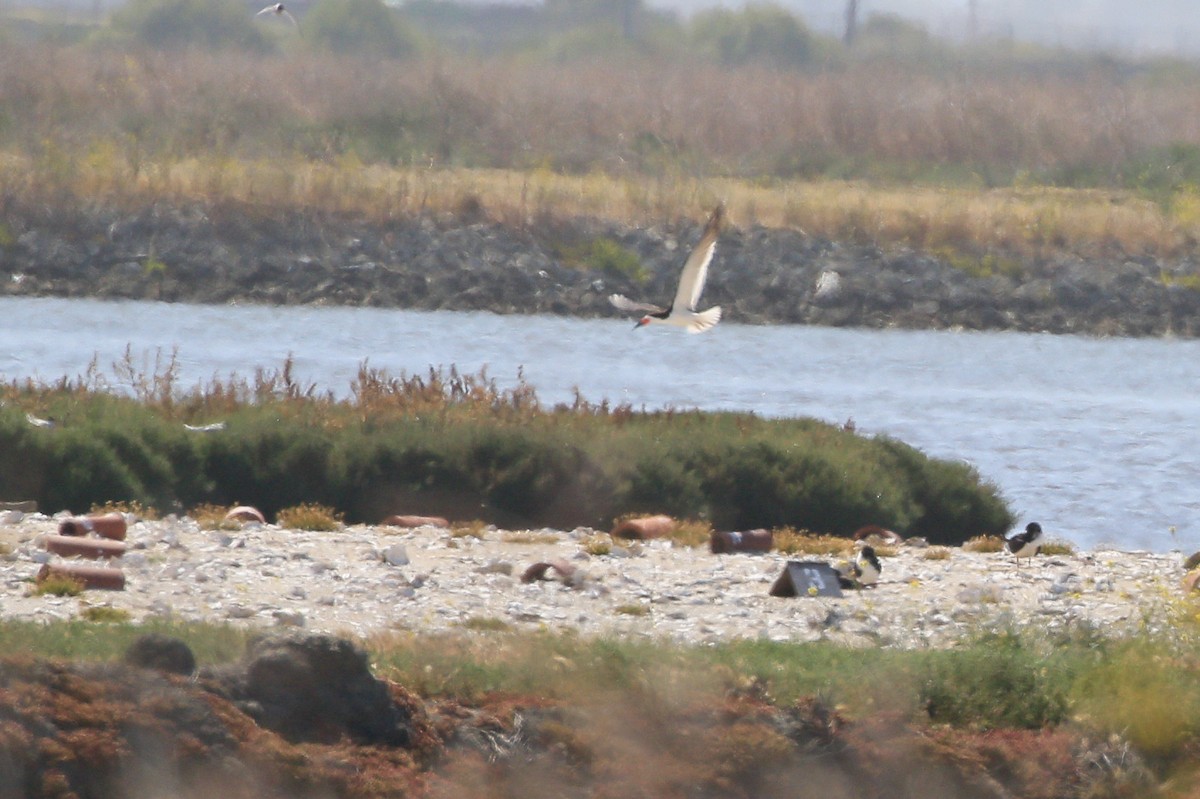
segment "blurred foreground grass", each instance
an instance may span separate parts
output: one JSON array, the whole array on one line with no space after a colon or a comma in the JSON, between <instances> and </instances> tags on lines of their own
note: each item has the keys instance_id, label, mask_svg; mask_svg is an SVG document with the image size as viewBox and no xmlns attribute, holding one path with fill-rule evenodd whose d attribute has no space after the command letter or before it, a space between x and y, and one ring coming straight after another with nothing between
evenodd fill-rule
<instances>
[{"instance_id":1,"label":"blurred foreground grass","mask_svg":"<svg viewBox=\"0 0 1200 799\"><path fill-rule=\"evenodd\" d=\"M958 646L940 651L844 647L828 643L793 643L748 639L694 646L644 639L590 638L547 632L512 632L509 627L477 625L456 635L391 632L357 642L366 649L375 673L425 697L477 703L495 695L540 697L582 708L617 702L670 708L717 701L731 692L749 692L782 708L814 697L852 719L884 714L912 722L973 730L1072 728L1097 737L1119 735L1160 766L1188 759L1200 739L1200 644L1191 608L1178 616L1178 627L1166 634L1111 638L1083 627L1052 636L1034 630L966 634ZM223 625L158 621L143 624L71 622L44 623L0 621L0 650L8 654L90 661L116 661L139 634L153 632L178 637L190 645L201 667L238 660L255 631Z\"/></svg>"}]
</instances>

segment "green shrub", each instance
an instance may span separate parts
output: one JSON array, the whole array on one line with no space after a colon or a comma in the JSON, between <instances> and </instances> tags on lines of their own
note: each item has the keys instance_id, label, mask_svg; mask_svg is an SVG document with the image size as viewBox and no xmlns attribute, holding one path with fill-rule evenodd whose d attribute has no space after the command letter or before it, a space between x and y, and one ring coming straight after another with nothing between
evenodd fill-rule
<instances>
[{"instance_id":1,"label":"green shrub","mask_svg":"<svg viewBox=\"0 0 1200 799\"><path fill-rule=\"evenodd\" d=\"M574 408L541 409L530 391L496 392L479 378L381 382L343 402L305 392L258 392L257 399L229 404L222 415L227 427L215 433L190 433L174 415L178 407L203 407L203 396L167 404L114 397L100 391L16 392L0 411L0 478L46 508L81 510L106 503L135 503L170 513L207 504L227 507L245 501L269 515L309 502L341 510L349 523L374 522L403 509L506 526L601 527L627 513L664 513L726 529L793 528L846 536L865 524L877 524L941 544L957 544L977 535L1007 531L1014 518L992 486L965 464L936 460L892 439L860 437L811 419L765 420L747 414L686 412L636 413L578 402ZM53 429L31 428L20 406L51 410L61 424Z\"/></svg>"},{"instance_id":2,"label":"green shrub","mask_svg":"<svg viewBox=\"0 0 1200 799\"><path fill-rule=\"evenodd\" d=\"M705 486L717 526L734 529L769 528L791 525L838 534L849 534L869 520L903 529L908 526L902 507L889 501L899 499L891 480L873 470L870 463L853 464L843 461L836 449L800 445L788 448L766 441L730 447L705 463Z\"/></svg>"},{"instance_id":3,"label":"green shrub","mask_svg":"<svg viewBox=\"0 0 1200 799\"><path fill-rule=\"evenodd\" d=\"M1130 643L1098 662L1095 668L1083 673L1072 688L1078 711L1102 732L1121 734L1141 752L1159 758L1176 754L1186 745L1194 745L1200 732L1197 716L1200 711L1200 688L1191 669L1180 669L1180 662L1164 656L1163 648L1144 640Z\"/></svg>"},{"instance_id":4,"label":"green shrub","mask_svg":"<svg viewBox=\"0 0 1200 799\"><path fill-rule=\"evenodd\" d=\"M1002 500L996 487L981 478L973 467L963 462L932 459L910 446L883 436L878 441L893 458L895 466L904 478L912 499L920 508L911 525L905 528L905 536L922 536L934 544L957 545L978 535L1001 535L1010 529L1015 521L1015 516Z\"/></svg>"},{"instance_id":5,"label":"green shrub","mask_svg":"<svg viewBox=\"0 0 1200 799\"><path fill-rule=\"evenodd\" d=\"M298 423L285 424L253 411L247 417L234 418L225 432L204 437L197 442L205 451L204 467L211 479L213 496L189 497L185 504L202 501L231 504L241 495L269 516L282 508L311 501L336 506L343 487L335 466L330 434Z\"/></svg>"},{"instance_id":6,"label":"green shrub","mask_svg":"<svg viewBox=\"0 0 1200 799\"><path fill-rule=\"evenodd\" d=\"M53 431L43 458L39 458L44 465L45 479L39 499L39 507L62 509L85 509L98 502L126 499L146 499L146 487L127 463L123 462L110 442L121 437L118 430L83 427Z\"/></svg>"},{"instance_id":7,"label":"green shrub","mask_svg":"<svg viewBox=\"0 0 1200 799\"><path fill-rule=\"evenodd\" d=\"M624 278L638 284L645 284L650 278L650 274L637 254L622 246L619 242L607 237L600 237L577 244L551 243L550 248L564 265L574 268L596 270L617 278Z\"/></svg>"},{"instance_id":8,"label":"green shrub","mask_svg":"<svg viewBox=\"0 0 1200 799\"><path fill-rule=\"evenodd\" d=\"M106 606L93 606L82 609L80 615L83 620L94 623L110 624L125 623L131 621L131 614L128 610Z\"/></svg>"},{"instance_id":9,"label":"green shrub","mask_svg":"<svg viewBox=\"0 0 1200 799\"><path fill-rule=\"evenodd\" d=\"M1052 674L1046 667L1046 658L1015 635L991 636L968 648L956 652L930 652L924 673L921 703L933 722L986 729L1008 727L1037 729L1058 724L1067 718L1072 674L1059 671Z\"/></svg>"},{"instance_id":10,"label":"green shrub","mask_svg":"<svg viewBox=\"0 0 1200 799\"><path fill-rule=\"evenodd\" d=\"M682 463L673 449L668 451L652 451L644 453L632 466L622 504L628 512L663 513L679 519L689 515L708 517L711 511L707 496L701 483L702 474Z\"/></svg>"},{"instance_id":11,"label":"green shrub","mask_svg":"<svg viewBox=\"0 0 1200 799\"><path fill-rule=\"evenodd\" d=\"M617 277L627 278L638 284L644 284L650 277L649 273L638 256L610 238L600 238L591 241L582 257L583 263L592 269Z\"/></svg>"}]
</instances>

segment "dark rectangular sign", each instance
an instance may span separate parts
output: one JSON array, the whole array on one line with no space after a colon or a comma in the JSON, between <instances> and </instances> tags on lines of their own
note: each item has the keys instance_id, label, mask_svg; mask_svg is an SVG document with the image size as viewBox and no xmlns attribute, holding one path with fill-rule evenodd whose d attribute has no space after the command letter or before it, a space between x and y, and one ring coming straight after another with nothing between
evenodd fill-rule
<instances>
[{"instance_id":1,"label":"dark rectangular sign","mask_svg":"<svg viewBox=\"0 0 1200 799\"><path fill-rule=\"evenodd\" d=\"M769 595L780 597L809 596L843 597L840 585L838 572L828 563L821 561L788 561L783 572L771 587Z\"/></svg>"}]
</instances>

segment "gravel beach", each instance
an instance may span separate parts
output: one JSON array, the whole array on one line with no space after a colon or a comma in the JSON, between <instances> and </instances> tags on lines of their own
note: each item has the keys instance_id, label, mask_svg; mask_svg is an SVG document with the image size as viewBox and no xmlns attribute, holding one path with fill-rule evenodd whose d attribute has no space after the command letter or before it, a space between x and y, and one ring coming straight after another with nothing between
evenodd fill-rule
<instances>
[{"instance_id":1,"label":"gravel beach","mask_svg":"<svg viewBox=\"0 0 1200 799\"><path fill-rule=\"evenodd\" d=\"M252 522L238 529L205 529L189 517L129 522L125 554L106 563L124 573L124 590L86 590L76 597L32 596L33 580L43 564L103 565L46 551L46 537L57 533L61 516L0 514L0 618L45 621L73 619L89 606L108 606L127 611L132 619L222 622L261 628L293 627L361 638L392 631L465 633L473 628L566 631L588 636L610 635L661 638L680 643L712 643L740 638L798 641L828 640L847 645L911 648L952 646L974 631L1032 626L1052 632L1092 627L1109 634L1164 628L1174 600L1182 597L1183 555L1105 550L1023 559L1019 567L1009 555L904 545L885 558L879 585L845 592L842 597L771 597L768 592L790 558L779 553L713 555L707 548L688 548L663 540L617 542L609 554L590 554L599 531L583 528L572 531L482 529L468 536L438 527L349 526L335 532L308 532ZM539 579L521 580L531 565L556 562L568 564L569 579L552 567ZM790 556L795 560L837 561L834 557Z\"/></svg>"}]
</instances>

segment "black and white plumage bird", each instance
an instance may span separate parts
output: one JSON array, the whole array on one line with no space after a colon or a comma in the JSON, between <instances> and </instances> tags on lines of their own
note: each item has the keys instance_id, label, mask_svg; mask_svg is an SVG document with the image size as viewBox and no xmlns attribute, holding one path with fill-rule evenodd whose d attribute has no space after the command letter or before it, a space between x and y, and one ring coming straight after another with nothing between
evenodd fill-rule
<instances>
[{"instance_id":1,"label":"black and white plumage bird","mask_svg":"<svg viewBox=\"0 0 1200 799\"><path fill-rule=\"evenodd\" d=\"M226 429L226 422L218 422L201 425L192 425L184 423L184 428L190 431L204 433L218 432Z\"/></svg>"},{"instance_id":2,"label":"black and white plumage bird","mask_svg":"<svg viewBox=\"0 0 1200 799\"><path fill-rule=\"evenodd\" d=\"M854 564L857 575L857 582L862 586L873 585L877 583L880 577L882 569L881 564L872 546L863 546L857 555Z\"/></svg>"},{"instance_id":3,"label":"black and white plumage bird","mask_svg":"<svg viewBox=\"0 0 1200 799\"><path fill-rule=\"evenodd\" d=\"M666 309L652 304L635 302L619 294L610 295L609 300L615 307L623 311L645 312L635 327L658 323L682 327L690 333L704 332L715 326L721 318L721 307L715 306L701 312L696 309L707 278L708 267L712 260L724 215L723 206L718 205L711 214L699 242L691 252L683 267L673 302Z\"/></svg>"},{"instance_id":4,"label":"black and white plumage bird","mask_svg":"<svg viewBox=\"0 0 1200 799\"><path fill-rule=\"evenodd\" d=\"M883 568L872 546L866 545L860 548L853 561L844 561L834 567L838 575L839 585L843 588L859 589L877 584Z\"/></svg>"},{"instance_id":5,"label":"black and white plumage bird","mask_svg":"<svg viewBox=\"0 0 1200 799\"><path fill-rule=\"evenodd\" d=\"M37 417L31 413L26 413L26 419L29 424L35 427L46 429L50 429L56 426L55 420L52 418L41 418Z\"/></svg>"},{"instance_id":6,"label":"black and white plumage bird","mask_svg":"<svg viewBox=\"0 0 1200 799\"><path fill-rule=\"evenodd\" d=\"M277 16L286 17L298 29L299 27L298 22L295 18L285 7L283 2L279 2L268 6L259 11L255 16L261 16L265 14L273 14Z\"/></svg>"},{"instance_id":7,"label":"black and white plumage bird","mask_svg":"<svg viewBox=\"0 0 1200 799\"><path fill-rule=\"evenodd\" d=\"M1005 549L1012 554L1019 564L1019 559L1023 557L1032 557L1036 555L1041 547L1043 532L1039 523L1031 522L1026 527L1025 531L1005 539Z\"/></svg>"}]
</instances>

